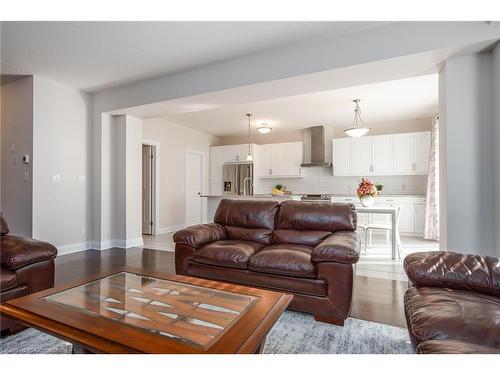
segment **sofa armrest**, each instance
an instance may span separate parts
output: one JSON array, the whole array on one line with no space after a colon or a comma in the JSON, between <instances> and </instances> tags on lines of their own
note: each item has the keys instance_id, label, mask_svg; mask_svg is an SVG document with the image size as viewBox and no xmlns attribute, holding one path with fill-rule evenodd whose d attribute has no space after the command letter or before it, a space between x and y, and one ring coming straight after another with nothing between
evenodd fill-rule
<instances>
[{"instance_id":1,"label":"sofa armrest","mask_svg":"<svg viewBox=\"0 0 500 375\"><path fill-rule=\"evenodd\" d=\"M191 226L183 229L175 233L173 239L175 243L184 244L192 247L196 249L208 243L221 240L225 240L227 236L226 230L222 225L215 223L211 223L209 224L203 224Z\"/></svg>"},{"instance_id":2,"label":"sofa armrest","mask_svg":"<svg viewBox=\"0 0 500 375\"><path fill-rule=\"evenodd\" d=\"M420 252L411 254L406 257L404 261L404 268L409 279L414 285L419 286L437 287L466 290L496 296L500 296L500 259L492 257L475 255L470 255L447 251L438 251L436 252Z\"/></svg>"},{"instance_id":3,"label":"sofa armrest","mask_svg":"<svg viewBox=\"0 0 500 375\"><path fill-rule=\"evenodd\" d=\"M359 241L357 233L353 231L340 231L332 234L326 238L321 242L312 250L311 259L312 263L329 262L335 262L349 264L357 263L359 259Z\"/></svg>"},{"instance_id":4,"label":"sofa armrest","mask_svg":"<svg viewBox=\"0 0 500 375\"><path fill-rule=\"evenodd\" d=\"M1 236L1 267L12 270L18 269L27 265L56 258L57 253L57 249L50 243L29 238L7 235Z\"/></svg>"}]
</instances>

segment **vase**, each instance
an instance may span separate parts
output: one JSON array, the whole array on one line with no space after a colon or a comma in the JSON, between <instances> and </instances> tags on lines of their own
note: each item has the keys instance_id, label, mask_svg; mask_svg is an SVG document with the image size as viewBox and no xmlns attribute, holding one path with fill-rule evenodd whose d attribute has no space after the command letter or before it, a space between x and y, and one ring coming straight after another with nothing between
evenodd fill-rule
<instances>
[{"instance_id":1,"label":"vase","mask_svg":"<svg viewBox=\"0 0 500 375\"><path fill-rule=\"evenodd\" d=\"M364 207L369 207L373 205L374 201L374 197L369 195L365 196L363 196L359 198L361 203Z\"/></svg>"}]
</instances>

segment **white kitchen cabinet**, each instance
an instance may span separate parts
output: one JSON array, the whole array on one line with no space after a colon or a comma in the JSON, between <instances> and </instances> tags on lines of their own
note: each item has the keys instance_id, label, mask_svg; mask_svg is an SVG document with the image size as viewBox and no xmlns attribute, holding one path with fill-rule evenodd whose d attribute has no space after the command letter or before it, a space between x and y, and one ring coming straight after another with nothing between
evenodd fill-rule
<instances>
[{"instance_id":1,"label":"white kitchen cabinet","mask_svg":"<svg viewBox=\"0 0 500 375\"><path fill-rule=\"evenodd\" d=\"M280 143L278 144L272 144L272 149L271 174L275 176L280 176L285 175L285 167L286 151L286 147L284 143Z\"/></svg>"},{"instance_id":2,"label":"white kitchen cabinet","mask_svg":"<svg viewBox=\"0 0 500 375\"><path fill-rule=\"evenodd\" d=\"M368 136L357 138L341 138L333 140L333 161L334 165L333 174L337 176L360 176L409 175L428 174L428 169L430 142L430 132L420 132L416 133L410 133Z\"/></svg>"},{"instance_id":3,"label":"white kitchen cabinet","mask_svg":"<svg viewBox=\"0 0 500 375\"><path fill-rule=\"evenodd\" d=\"M372 175L372 137L360 137L358 138L352 138L352 167L351 172L359 176Z\"/></svg>"},{"instance_id":4,"label":"white kitchen cabinet","mask_svg":"<svg viewBox=\"0 0 500 375\"><path fill-rule=\"evenodd\" d=\"M303 158L303 146L302 142L290 142L285 144L285 154L286 156L284 166L284 174L288 176L294 176L301 175L301 165Z\"/></svg>"},{"instance_id":5,"label":"white kitchen cabinet","mask_svg":"<svg viewBox=\"0 0 500 375\"><path fill-rule=\"evenodd\" d=\"M286 143L282 143L259 145L258 148L259 160L257 169L259 178L280 178L301 177L302 150L303 146L302 142L290 142Z\"/></svg>"},{"instance_id":6,"label":"white kitchen cabinet","mask_svg":"<svg viewBox=\"0 0 500 375\"><path fill-rule=\"evenodd\" d=\"M430 132L420 132L415 134L415 153L414 172L421 174L428 174L430 151L430 143L431 141L430 136Z\"/></svg>"},{"instance_id":7,"label":"white kitchen cabinet","mask_svg":"<svg viewBox=\"0 0 500 375\"><path fill-rule=\"evenodd\" d=\"M394 143L395 167L394 169L396 173L401 174L413 174L413 169L415 157L414 144L414 133L406 133L404 134L394 134Z\"/></svg>"},{"instance_id":8,"label":"white kitchen cabinet","mask_svg":"<svg viewBox=\"0 0 500 375\"><path fill-rule=\"evenodd\" d=\"M428 174L428 169L430 146L430 132L420 132L416 133L395 134L394 138L395 150L395 171L399 174L413 175L414 174Z\"/></svg>"},{"instance_id":9,"label":"white kitchen cabinet","mask_svg":"<svg viewBox=\"0 0 500 375\"><path fill-rule=\"evenodd\" d=\"M258 148L259 158L258 162L257 173L259 177L268 177L272 175L272 164L273 144L266 144L264 145L259 145Z\"/></svg>"},{"instance_id":10,"label":"white kitchen cabinet","mask_svg":"<svg viewBox=\"0 0 500 375\"><path fill-rule=\"evenodd\" d=\"M352 143L351 138L339 138L333 140L333 172L335 176L346 176L351 175L352 165Z\"/></svg>"},{"instance_id":11,"label":"white kitchen cabinet","mask_svg":"<svg viewBox=\"0 0 500 375\"><path fill-rule=\"evenodd\" d=\"M424 234L425 226L425 218L426 206L423 204L415 204L414 209L414 213L415 223L414 232L420 234L418 235L422 235Z\"/></svg>"},{"instance_id":12,"label":"white kitchen cabinet","mask_svg":"<svg viewBox=\"0 0 500 375\"><path fill-rule=\"evenodd\" d=\"M399 233L415 233L415 216L414 205L410 204L400 204L399 228Z\"/></svg>"},{"instance_id":13,"label":"white kitchen cabinet","mask_svg":"<svg viewBox=\"0 0 500 375\"><path fill-rule=\"evenodd\" d=\"M390 175L394 173L394 165L395 161L394 152L394 135L380 135L371 137L372 151L372 171L371 171L373 175Z\"/></svg>"}]
</instances>

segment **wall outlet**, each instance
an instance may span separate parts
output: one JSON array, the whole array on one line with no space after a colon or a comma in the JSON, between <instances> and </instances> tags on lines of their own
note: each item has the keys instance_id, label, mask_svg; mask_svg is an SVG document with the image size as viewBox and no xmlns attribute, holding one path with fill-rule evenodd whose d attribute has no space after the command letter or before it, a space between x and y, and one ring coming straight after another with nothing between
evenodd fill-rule
<instances>
[{"instance_id":1,"label":"wall outlet","mask_svg":"<svg viewBox=\"0 0 500 375\"><path fill-rule=\"evenodd\" d=\"M77 182L80 184L84 184L85 182L85 176L81 175L77 176Z\"/></svg>"},{"instance_id":2,"label":"wall outlet","mask_svg":"<svg viewBox=\"0 0 500 375\"><path fill-rule=\"evenodd\" d=\"M53 174L51 178L51 180L53 183L57 183L61 182L61 175L59 174Z\"/></svg>"},{"instance_id":3,"label":"wall outlet","mask_svg":"<svg viewBox=\"0 0 500 375\"><path fill-rule=\"evenodd\" d=\"M29 172L25 172L23 176L23 180L26 182L29 182L30 180L30 176Z\"/></svg>"}]
</instances>

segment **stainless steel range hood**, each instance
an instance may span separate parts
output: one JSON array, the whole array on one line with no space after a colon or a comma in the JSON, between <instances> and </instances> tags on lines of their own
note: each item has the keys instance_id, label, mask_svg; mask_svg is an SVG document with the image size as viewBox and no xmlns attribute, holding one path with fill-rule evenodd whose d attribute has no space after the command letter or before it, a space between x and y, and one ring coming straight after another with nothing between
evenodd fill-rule
<instances>
[{"instance_id":1,"label":"stainless steel range hood","mask_svg":"<svg viewBox=\"0 0 500 375\"><path fill-rule=\"evenodd\" d=\"M303 160L302 167L331 167L333 163L325 161L325 130L324 126L314 126L316 127L311 127L304 130L304 139L303 146L304 144L303 156L304 154Z\"/></svg>"}]
</instances>

